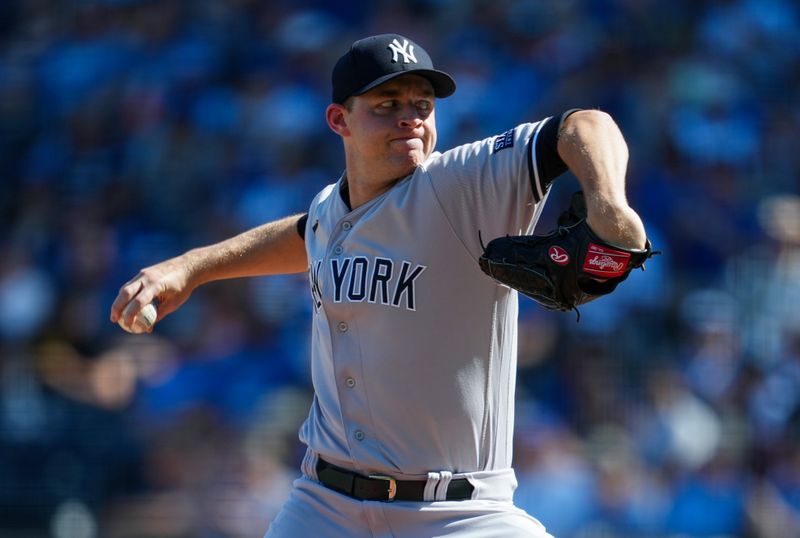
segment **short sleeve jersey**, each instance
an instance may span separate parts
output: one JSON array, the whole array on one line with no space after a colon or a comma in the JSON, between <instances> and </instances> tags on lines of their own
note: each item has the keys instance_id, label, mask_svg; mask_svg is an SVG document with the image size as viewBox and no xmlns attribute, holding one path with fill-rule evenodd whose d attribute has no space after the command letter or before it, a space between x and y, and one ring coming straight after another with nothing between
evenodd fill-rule
<instances>
[{"instance_id":1,"label":"short sleeve jersey","mask_svg":"<svg viewBox=\"0 0 800 538\"><path fill-rule=\"evenodd\" d=\"M367 473L385 473L400 478L423 477L430 471L472 472L510 468L512 459L518 304L517 293L484 275L476 262L482 251L481 239L532 232L547 196L549 181L539 160L541 132L559 117L520 125L502 134L432 155L425 163L380 196L351 211L341 196L342 179L318 193L310 207L305 232L313 310L311 373L315 394L308 418L300 429L301 440L326 460Z\"/></svg>"}]
</instances>

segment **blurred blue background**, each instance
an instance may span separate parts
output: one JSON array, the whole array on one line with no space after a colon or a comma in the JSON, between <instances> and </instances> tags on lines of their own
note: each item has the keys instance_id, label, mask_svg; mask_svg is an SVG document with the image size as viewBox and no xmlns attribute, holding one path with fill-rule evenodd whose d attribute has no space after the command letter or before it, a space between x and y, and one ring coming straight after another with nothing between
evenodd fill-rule
<instances>
[{"instance_id":1,"label":"blurred blue background","mask_svg":"<svg viewBox=\"0 0 800 538\"><path fill-rule=\"evenodd\" d=\"M413 0L409 2L308 0L4 0L0 7L0 536L11 538L233 538L261 536L287 495L302 454L296 432L309 404L308 352L310 311L305 275L208 284L151 335L129 336L107 320L118 287L147 265L292 212L304 211L317 190L336 179L343 167L340 142L324 123L331 65L353 40L373 33L401 32L422 44L459 85L456 95L438 103L439 149L501 133L518 122L537 120L571 107L600 108L613 114L630 144L629 196L662 253L612 295L582 308L581 322L522 300L515 464L520 484L515 500L561 538L652 537L800 537L800 198L800 8L793 0ZM577 184L567 175L556 184L540 230L544 232Z\"/></svg>"}]
</instances>

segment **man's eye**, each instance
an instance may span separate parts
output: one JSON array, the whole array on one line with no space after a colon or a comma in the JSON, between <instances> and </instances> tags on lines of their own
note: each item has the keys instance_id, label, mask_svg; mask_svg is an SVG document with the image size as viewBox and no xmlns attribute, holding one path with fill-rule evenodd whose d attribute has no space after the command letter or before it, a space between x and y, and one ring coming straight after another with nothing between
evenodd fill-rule
<instances>
[{"instance_id":1,"label":"man's eye","mask_svg":"<svg viewBox=\"0 0 800 538\"><path fill-rule=\"evenodd\" d=\"M417 106L420 110L425 111L429 111L432 107L432 105L430 101L421 101L417 103Z\"/></svg>"},{"instance_id":2,"label":"man's eye","mask_svg":"<svg viewBox=\"0 0 800 538\"><path fill-rule=\"evenodd\" d=\"M390 101L384 101L379 104L379 108L388 109L394 108L396 105L396 101L392 100L388 100Z\"/></svg>"}]
</instances>

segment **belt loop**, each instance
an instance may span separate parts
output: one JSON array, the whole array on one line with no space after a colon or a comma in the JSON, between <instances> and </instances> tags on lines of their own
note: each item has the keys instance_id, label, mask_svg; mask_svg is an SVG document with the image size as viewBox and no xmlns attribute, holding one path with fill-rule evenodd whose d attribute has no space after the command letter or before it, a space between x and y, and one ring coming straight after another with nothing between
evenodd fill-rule
<instances>
[{"instance_id":1,"label":"belt loop","mask_svg":"<svg viewBox=\"0 0 800 538\"><path fill-rule=\"evenodd\" d=\"M317 466L319 459L318 454L310 448L307 448L306 452L301 463L301 472L309 478L315 481L320 481L317 472Z\"/></svg>"},{"instance_id":2,"label":"belt loop","mask_svg":"<svg viewBox=\"0 0 800 538\"><path fill-rule=\"evenodd\" d=\"M435 488L435 500L440 501L447 500L447 493L448 487L452 478L452 472L448 471L440 471L440 479L438 483Z\"/></svg>"},{"instance_id":3,"label":"belt loop","mask_svg":"<svg viewBox=\"0 0 800 538\"><path fill-rule=\"evenodd\" d=\"M432 501L436 500L436 491L440 478L440 474L437 472L429 472L426 484L423 491L423 501Z\"/></svg>"}]
</instances>

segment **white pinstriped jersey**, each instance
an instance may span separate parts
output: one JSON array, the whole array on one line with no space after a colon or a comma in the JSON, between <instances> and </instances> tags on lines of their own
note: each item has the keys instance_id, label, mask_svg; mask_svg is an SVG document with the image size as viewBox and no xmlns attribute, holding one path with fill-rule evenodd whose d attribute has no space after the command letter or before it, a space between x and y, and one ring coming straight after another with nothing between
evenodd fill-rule
<instances>
[{"instance_id":1,"label":"white pinstriped jersey","mask_svg":"<svg viewBox=\"0 0 800 538\"><path fill-rule=\"evenodd\" d=\"M301 440L327 460L363 472L385 473L400 478L424 477L429 471L467 472L502 469L511 467L517 342L517 292L496 283L481 272L477 260L482 251L479 234L486 240L506 234L532 233L549 189L537 162L537 136L550 119L521 125L503 134L432 155L422 166L382 195L351 211L340 195L343 178L321 191L311 203L305 234L314 311L312 338L312 378L316 396L300 434Z\"/></svg>"}]
</instances>

